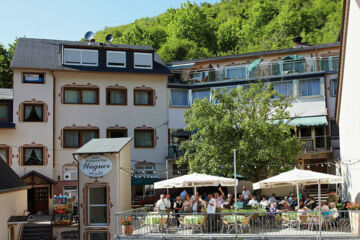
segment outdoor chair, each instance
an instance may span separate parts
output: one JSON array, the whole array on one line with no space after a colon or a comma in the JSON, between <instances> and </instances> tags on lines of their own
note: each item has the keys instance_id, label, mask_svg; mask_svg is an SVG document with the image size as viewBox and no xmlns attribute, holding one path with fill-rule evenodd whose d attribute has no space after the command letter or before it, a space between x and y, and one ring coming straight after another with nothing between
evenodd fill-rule
<instances>
[{"instance_id":1,"label":"outdoor chair","mask_svg":"<svg viewBox=\"0 0 360 240\"><path fill-rule=\"evenodd\" d=\"M291 228L297 225L297 221L295 216L295 219L293 215L295 213L290 213L288 214L284 213L282 217L282 229L287 228Z\"/></svg>"},{"instance_id":2,"label":"outdoor chair","mask_svg":"<svg viewBox=\"0 0 360 240\"><path fill-rule=\"evenodd\" d=\"M225 232L223 231L226 230L228 234L229 233L230 233L235 225L235 223L229 223L224 216L221 216L221 218L223 225L222 223L221 233Z\"/></svg>"},{"instance_id":3,"label":"outdoor chair","mask_svg":"<svg viewBox=\"0 0 360 240\"><path fill-rule=\"evenodd\" d=\"M202 233L204 233L206 222L207 216L203 216L203 217L200 223L196 223L191 225L192 227L193 232L200 231Z\"/></svg>"},{"instance_id":4,"label":"outdoor chair","mask_svg":"<svg viewBox=\"0 0 360 240\"><path fill-rule=\"evenodd\" d=\"M301 229L301 226L305 226L309 229L311 225L312 221L311 223L311 218L307 215L300 215L299 218L299 229Z\"/></svg>"},{"instance_id":5,"label":"outdoor chair","mask_svg":"<svg viewBox=\"0 0 360 240\"><path fill-rule=\"evenodd\" d=\"M249 233L251 234L250 218L251 217L244 217L242 221L238 226L240 227L241 234L243 233L243 229L248 228Z\"/></svg>"}]
</instances>

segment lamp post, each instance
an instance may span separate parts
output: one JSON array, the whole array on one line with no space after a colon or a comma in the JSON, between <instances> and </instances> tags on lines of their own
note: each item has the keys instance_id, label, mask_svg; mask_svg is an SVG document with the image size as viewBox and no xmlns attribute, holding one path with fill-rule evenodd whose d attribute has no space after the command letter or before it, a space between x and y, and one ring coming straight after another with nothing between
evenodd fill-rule
<instances>
[{"instance_id":1,"label":"lamp post","mask_svg":"<svg viewBox=\"0 0 360 240\"><path fill-rule=\"evenodd\" d=\"M234 166L234 198L235 206L234 204L235 212L235 221L236 237L237 235L238 230L237 217L237 187L236 170L236 149L233 149Z\"/></svg>"}]
</instances>

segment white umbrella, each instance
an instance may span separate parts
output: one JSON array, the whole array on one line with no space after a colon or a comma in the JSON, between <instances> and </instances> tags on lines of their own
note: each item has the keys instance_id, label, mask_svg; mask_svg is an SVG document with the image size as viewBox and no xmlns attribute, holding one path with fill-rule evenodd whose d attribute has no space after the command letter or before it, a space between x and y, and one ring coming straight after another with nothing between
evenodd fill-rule
<instances>
[{"instance_id":1,"label":"white umbrella","mask_svg":"<svg viewBox=\"0 0 360 240\"><path fill-rule=\"evenodd\" d=\"M233 186L235 185L234 180L235 179L216 176L209 175L203 174L193 173L191 174L182 176L162 181L156 182L154 184L154 188L156 189L169 188L178 188L193 187L196 189L197 187L214 186ZM237 186L237 182L236 180L236 184Z\"/></svg>"}]
</instances>

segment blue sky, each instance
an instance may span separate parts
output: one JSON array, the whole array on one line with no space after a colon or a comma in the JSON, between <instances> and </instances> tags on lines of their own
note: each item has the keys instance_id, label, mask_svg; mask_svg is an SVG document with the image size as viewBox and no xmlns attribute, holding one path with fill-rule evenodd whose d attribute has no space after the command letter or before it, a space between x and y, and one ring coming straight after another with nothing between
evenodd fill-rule
<instances>
[{"instance_id":1,"label":"blue sky","mask_svg":"<svg viewBox=\"0 0 360 240\"><path fill-rule=\"evenodd\" d=\"M13 42L15 38L24 36L34 38L43 38L69 40L80 40L89 29L94 32L104 29L105 26L113 26L130 23L138 18L145 17L152 17L164 12L169 8L177 8L187 0L0 0L2 22L0 20L0 43L6 45ZM211 3L219 2L221 0L191 0L191 2L201 3L205 1Z\"/></svg>"}]
</instances>

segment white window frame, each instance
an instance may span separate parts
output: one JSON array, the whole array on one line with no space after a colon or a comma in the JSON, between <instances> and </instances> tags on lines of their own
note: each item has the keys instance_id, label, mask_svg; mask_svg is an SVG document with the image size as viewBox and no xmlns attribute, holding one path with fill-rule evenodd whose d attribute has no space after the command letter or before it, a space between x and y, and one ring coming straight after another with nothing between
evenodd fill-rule
<instances>
[{"instance_id":1,"label":"white window frame","mask_svg":"<svg viewBox=\"0 0 360 240\"><path fill-rule=\"evenodd\" d=\"M77 186L64 186L63 189L63 194L66 195L68 194L68 196L75 196L77 201L78 196L78 191ZM72 187L74 189L64 189L68 187ZM75 195L70 194L73 192L77 192L76 193Z\"/></svg>"},{"instance_id":2,"label":"white window frame","mask_svg":"<svg viewBox=\"0 0 360 240\"><path fill-rule=\"evenodd\" d=\"M153 69L153 53L148 53L134 52L134 68L137 69ZM145 66L136 66L136 60L135 62L136 56L142 56L140 55L144 56L148 56L151 55L151 60L150 65L149 67Z\"/></svg>"},{"instance_id":3,"label":"white window frame","mask_svg":"<svg viewBox=\"0 0 360 240\"><path fill-rule=\"evenodd\" d=\"M73 166L65 166L64 169L64 177L63 175L64 179L63 177L64 181L66 181L77 180L78 178L78 176L77 167ZM76 178L74 179L71 178L71 174L74 173L76 174ZM67 174L69 177L70 178L66 178ZM72 170L67 170L67 169L71 169Z\"/></svg>"},{"instance_id":4,"label":"white window frame","mask_svg":"<svg viewBox=\"0 0 360 240\"><path fill-rule=\"evenodd\" d=\"M66 65L83 66L98 66L98 50L83 49L71 48L64 48L63 51L63 64ZM65 51L79 51L80 53L80 63L67 63L65 59ZM83 52L95 52L97 53L96 64L84 64L83 61Z\"/></svg>"},{"instance_id":5,"label":"white window frame","mask_svg":"<svg viewBox=\"0 0 360 240\"><path fill-rule=\"evenodd\" d=\"M106 203L104 204L90 204L90 189L95 188L105 188L106 190L106 195L108 195L108 190L107 186L92 186L94 187L89 186L88 189L88 207L87 205L88 213L88 225L91 226L106 226L109 224L107 223L109 219L107 219L107 222L103 223L91 223L91 213L90 208L93 207L106 207L106 211L108 211L108 202L107 204L108 199L106 199Z\"/></svg>"},{"instance_id":6,"label":"white window frame","mask_svg":"<svg viewBox=\"0 0 360 240\"><path fill-rule=\"evenodd\" d=\"M124 51L106 51L106 65L107 67L122 68L126 68L126 52ZM114 54L124 55L125 59L124 64L124 66L110 65L109 64L108 59L108 55L109 53Z\"/></svg>"},{"instance_id":7,"label":"white window frame","mask_svg":"<svg viewBox=\"0 0 360 240\"><path fill-rule=\"evenodd\" d=\"M140 164L137 166L135 166L135 172L136 176L140 177L153 176L155 173L155 165L153 164L148 164L140 165ZM147 172L148 171L152 171L152 173L150 174L145 172ZM138 173L139 172L141 173Z\"/></svg>"}]
</instances>

